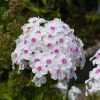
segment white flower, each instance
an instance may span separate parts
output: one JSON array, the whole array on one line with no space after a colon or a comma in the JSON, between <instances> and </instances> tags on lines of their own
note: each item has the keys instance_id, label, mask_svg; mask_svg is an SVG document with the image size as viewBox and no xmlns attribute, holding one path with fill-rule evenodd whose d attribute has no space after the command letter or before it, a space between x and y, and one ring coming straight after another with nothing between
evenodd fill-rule
<instances>
[{"instance_id":1,"label":"white flower","mask_svg":"<svg viewBox=\"0 0 100 100\"><path fill-rule=\"evenodd\" d=\"M97 80L100 78L100 66L98 66L95 68L91 71L90 70L89 77L92 78L93 78Z\"/></svg>"},{"instance_id":2,"label":"white flower","mask_svg":"<svg viewBox=\"0 0 100 100\"><path fill-rule=\"evenodd\" d=\"M45 19L41 18L37 17L39 18L36 17L32 17L34 18L31 18L27 21L30 23L36 24L37 23L38 24L46 22L45 21Z\"/></svg>"},{"instance_id":3,"label":"white flower","mask_svg":"<svg viewBox=\"0 0 100 100\"><path fill-rule=\"evenodd\" d=\"M45 37L43 39L43 43L46 47L51 48L56 44L56 42L55 38L51 37L53 38L49 38Z\"/></svg>"},{"instance_id":4,"label":"white flower","mask_svg":"<svg viewBox=\"0 0 100 100\"><path fill-rule=\"evenodd\" d=\"M18 48L14 50L14 53L13 51L11 55L13 64L16 63L18 63L19 59L20 61L21 50L22 49Z\"/></svg>"},{"instance_id":5,"label":"white flower","mask_svg":"<svg viewBox=\"0 0 100 100\"><path fill-rule=\"evenodd\" d=\"M72 86L70 90L68 92L68 96L69 100L77 100L78 95L81 93L81 90L78 88L74 86Z\"/></svg>"},{"instance_id":6,"label":"white flower","mask_svg":"<svg viewBox=\"0 0 100 100\"><path fill-rule=\"evenodd\" d=\"M62 90L67 90L67 85L63 85L63 84L64 83L60 82L55 86L58 88Z\"/></svg>"},{"instance_id":7,"label":"white flower","mask_svg":"<svg viewBox=\"0 0 100 100\"><path fill-rule=\"evenodd\" d=\"M29 37L30 39L35 38L38 40L41 40L42 36L44 36L46 34L45 29L45 28L41 26L39 27L32 28L30 32L29 33Z\"/></svg>"},{"instance_id":8,"label":"white flower","mask_svg":"<svg viewBox=\"0 0 100 100\"><path fill-rule=\"evenodd\" d=\"M58 33L56 32L62 32L62 28L61 27L63 24L61 20L59 19L55 19L51 21L49 21L49 22L45 24L46 30L47 33L51 33L52 36L54 36Z\"/></svg>"},{"instance_id":9,"label":"white flower","mask_svg":"<svg viewBox=\"0 0 100 100\"><path fill-rule=\"evenodd\" d=\"M41 63L45 63L47 66L51 65L56 55L54 54L50 54L49 52L49 54L42 56L41 61ZM48 57L48 55L49 55L49 56Z\"/></svg>"},{"instance_id":10,"label":"white flower","mask_svg":"<svg viewBox=\"0 0 100 100\"><path fill-rule=\"evenodd\" d=\"M36 74L35 75L39 78L48 73L48 71L46 65L44 64L40 65L42 64L39 62L37 62L37 64L36 62L32 68L32 72Z\"/></svg>"},{"instance_id":11,"label":"white flower","mask_svg":"<svg viewBox=\"0 0 100 100\"><path fill-rule=\"evenodd\" d=\"M31 18L28 20L29 24L28 22L27 27L32 28L30 27L40 26L40 24L45 22L45 19L39 18L40 17L36 18L38 17L35 17Z\"/></svg>"},{"instance_id":12,"label":"white flower","mask_svg":"<svg viewBox=\"0 0 100 100\"><path fill-rule=\"evenodd\" d=\"M32 79L33 84L34 82L37 87L41 87L41 83L42 84L46 83L46 78L44 76L39 78L36 76L34 76L33 81Z\"/></svg>"},{"instance_id":13,"label":"white flower","mask_svg":"<svg viewBox=\"0 0 100 100\"><path fill-rule=\"evenodd\" d=\"M56 62L63 67L61 68L65 70L68 68L71 68L72 66L72 64L70 56L66 54L66 55L62 53L63 54L59 54L58 57L58 59L56 59Z\"/></svg>"},{"instance_id":14,"label":"white flower","mask_svg":"<svg viewBox=\"0 0 100 100\"><path fill-rule=\"evenodd\" d=\"M26 48L22 50L23 54L21 54L20 59L29 60L29 59L31 55L31 51L30 53L29 49Z\"/></svg>"},{"instance_id":15,"label":"white flower","mask_svg":"<svg viewBox=\"0 0 100 100\"><path fill-rule=\"evenodd\" d=\"M57 80L57 79L61 81L62 80L64 79L66 75L65 70L62 69L62 66L57 66L57 64L52 64L52 65L48 67L49 71L51 75L51 78L55 80ZM54 66L54 67L53 68L53 66Z\"/></svg>"},{"instance_id":16,"label":"white flower","mask_svg":"<svg viewBox=\"0 0 100 100\"><path fill-rule=\"evenodd\" d=\"M62 98L66 97L67 88L67 84L65 85L64 86L62 82L60 82L56 85L56 89L57 88L60 90L64 97Z\"/></svg>"}]
</instances>

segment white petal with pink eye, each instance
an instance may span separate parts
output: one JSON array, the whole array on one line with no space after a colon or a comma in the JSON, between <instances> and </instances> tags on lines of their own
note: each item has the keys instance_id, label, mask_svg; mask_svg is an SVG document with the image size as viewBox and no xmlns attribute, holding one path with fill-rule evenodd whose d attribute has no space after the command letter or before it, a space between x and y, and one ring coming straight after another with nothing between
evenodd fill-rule
<instances>
[{"instance_id":1,"label":"white petal with pink eye","mask_svg":"<svg viewBox=\"0 0 100 100\"><path fill-rule=\"evenodd\" d=\"M49 54L49 57L48 55L44 55L41 60L41 62L46 64L49 65L52 63L56 55L54 54Z\"/></svg>"},{"instance_id":2,"label":"white petal with pink eye","mask_svg":"<svg viewBox=\"0 0 100 100\"><path fill-rule=\"evenodd\" d=\"M55 65L54 69L52 65L52 68L49 68L49 73L50 71L51 77L52 79L57 80L58 79L59 80L63 80L66 75L64 71L65 70L60 69L62 68L60 67L55 64Z\"/></svg>"},{"instance_id":3,"label":"white petal with pink eye","mask_svg":"<svg viewBox=\"0 0 100 100\"><path fill-rule=\"evenodd\" d=\"M64 34L59 33L56 37L55 35L55 39L58 43L62 43L61 40L62 38L64 44L64 36L65 38Z\"/></svg>"},{"instance_id":4,"label":"white petal with pink eye","mask_svg":"<svg viewBox=\"0 0 100 100\"><path fill-rule=\"evenodd\" d=\"M41 26L37 27L32 28L31 32L29 33L32 33L36 35L41 37L47 34L45 31L45 28Z\"/></svg>"},{"instance_id":5,"label":"white petal with pink eye","mask_svg":"<svg viewBox=\"0 0 100 100\"><path fill-rule=\"evenodd\" d=\"M58 59L55 60L57 64L58 63L60 65L62 65L62 69L64 69L68 68L72 66L71 58L70 57L63 54L59 54L61 55L58 55Z\"/></svg>"},{"instance_id":6,"label":"white petal with pink eye","mask_svg":"<svg viewBox=\"0 0 100 100\"><path fill-rule=\"evenodd\" d=\"M39 30L36 31L37 34L41 36L43 36L47 34L45 31L45 28L43 27L39 27Z\"/></svg>"},{"instance_id":7,"label":"white petal with pink eye","mask_svg":"<svg viewBox=\"0 0 100 100\"><path fill-rule=\"evenodd\" d=\"M50 38L44 37L43 40L43 44L48 47L48 44L52 44L50 45L52 46L56 44L56 39L54 38Z\"/></svg>"},{"instance_id":8,"label":"white petal with pink eye","mask_svg":"<svg viewBox=\"0 0 100 100\"><path fill-rule=\"evenodd\" d=\"M33 23L35 23L40 19L36 17L32 17L34 18L29 18L28 22Z\"/></svg>"},{"instance_id":9,"label":"white petal with pink eye","mask_svg":"<svg viewBox=\"0 0 100 100\"><path fill-rule=\"evenodd\" d=\"M60 49L59 45L55 45L52 49L52 53L53 51L57 56L61 51L61 47Z\"/></svg>"},{"instance_id":10,"label":"white petal with pink eye","mask_svg":"<svg viewBox=\"0 0 100 100\"><path fill-rule=\"evenodd\" d=\"M35 18L31 18L28 20L29 24L28 22L28 27L30 27L39 26L40 24L45 22L45 19L34 17Z\"/></svg>"},{"instance_id":11,"label":"white petal with pink eye","mask_svg":"<svg viewBox=\"0 0 100 100\"><path fill-rule=\"evenodd\" d=\"M41 40L41 36L38 35L33 32L31 32L29 36L29 38L32 43L36 43L36 42Z\"/></svg>"},{"instance_id":12,"label":"white petal with pink eye","mask_svg":"<svg viewBox=\"0 0 100 100\"><path fill-rule=\"evenodd\" d=\"M55 19L50 22L46 24L45 23L46 31L47 32L52 33L53 37L54 36L58 33L56 32L62 32L62 31L61 27L63 23L62 22L62 21L58 19Z\"/></svg>"},{"instance_id":13,"label":"white petal with pink eye","mask_svg":"<svg viewBox=\"0 0 100 100\"><path fill-rule=\"evenodd\" d=\"M41 59L43 55L43 54L38 51L38 52L33 55L34 61L36 58Z\"/></svg>"},{"instance_id":14,"label":"white petal with pink eye","mask_svg":"<svg viewBox=\"0 0 100 100\"><path fill-rule=\"evenodd\" d=\"M36 62L34 65L33 69L32 67L32 72L36 74L35 75L38 77L41 77L46 74L48 73L48 72L47 68L45 64L41 64L40 62Z\"/></svg>"},{"instance_id":15,"label":"white petal with pink eye","mask_svg":"<svg viewBox=\"0 0 100 100\"><path fill-rule=\"evenodd\" d=\"M12 62L14 63L18 63L18 61L20 61L21 52L20 48L18 48L14 50L14 53L13 51L11 56L12 58Z\"/></svg>"},{"instance_id":16,"label":"white petal with pink eye","mask_svg":"<svg viewBox=\"0 0 100 100\"><path fill-rule=\"evenodd\" d=\"M98 66L95 68L91 71L90 70L89 77L92 78L93 78L97 80L100 78L100 66Z\"/></svg>"},{"instance_id":17,"label":"white petal with pink eye","mask_svg":"<svg viewBox=\"0 0 100 100\"><path fill-rule=\"evenodd\" d=\"M28 22L33 23L39 22L39 24L42 23L46 22L45 21L45 19L41 18L37 17L39 18L35 17L32 17L34 18L30 18L28 21Z\"/></svg>"},{"instance_id":18,"label":"white petal with pink eye","mask_svg":"<svg viewBox=\"0 0 100 100\"><path fill-rule=\"evenodd\" d=\"M20 35L16 41L16 44L20 44L19 43L24 41L24 40L28 38L29 35L27 34L28 35L21 34L23 35Z\"/></svg>"},{"instance_id":19,"label":"white petal with pink eye","mask_svg":"<svg viewBox=\"0 0 100 100\"><path fill-rule=\"evenodd\" d=\"M78 88L74 86L72 86L70 90L68 92L68 99L71 100L77 100L78 99L78 95L81 94L81 90Z\"/></svg>"},{"instance_id":20,"label":"white petal with pink eye","mask_svg":"<svg viewBox=\"0 0 100 100\"><path fill-rule=\"evenodd\" d=\"M29 60L30 56L30 54L28 50L23 50L24 54L22 55L21 56L21 60L24 59L25 60Z\"/></svg>"},{"instance_id":21,"label":"white petal with pink eye","mask_svg":"<svg viewBox=\"0 0 100 100\"><path fill-rule=\"evenodd\" d=\"M32 79L33 84L34 82L37 87L41 87L41 85L46 83L46 78L44 76L39 78L36 76L34 76L33 81Z\"/></svg>"}]
</instances>

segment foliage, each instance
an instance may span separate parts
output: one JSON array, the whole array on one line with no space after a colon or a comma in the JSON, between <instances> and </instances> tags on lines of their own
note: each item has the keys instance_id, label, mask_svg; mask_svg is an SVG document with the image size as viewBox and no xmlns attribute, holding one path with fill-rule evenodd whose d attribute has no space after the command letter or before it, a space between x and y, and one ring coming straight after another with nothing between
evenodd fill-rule
<instances>
[{"instance_id":1,"label":"foliage","mask_svg":"<svg viewBox=\"0 0 100 100\"><path fill-rule=\"evenodd\" d=\"M100 92L93 94L88 96L87 98L86 96L86 100L95 100L93 99L99 100L100 98Z\"/></svg>"}]
</instances>

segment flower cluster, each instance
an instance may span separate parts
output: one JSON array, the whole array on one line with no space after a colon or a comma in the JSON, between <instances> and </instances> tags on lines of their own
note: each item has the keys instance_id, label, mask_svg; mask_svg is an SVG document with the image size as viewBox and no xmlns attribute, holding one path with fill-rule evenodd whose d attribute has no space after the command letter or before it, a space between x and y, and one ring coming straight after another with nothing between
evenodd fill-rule
<instances>
[{"instance_id":1,"label":"flower cluster","mask_svg":"<svg viewBox=\"0 0 100 100\"><path fill-rule=\"evenodd\" d=\"M19 66L19 70L23 70L28 67L31 68L31 69L35 76L34 77L32 81L34 82L36 86L40 87L42 83L43 84L46 83L46 74L50 74L52 79L55 80L57 80L64 83L70 81L68 80L75 76L76 66L79 65L83 68L85 63L85 58L82 41L78 38L74 36L74 30L72 29L60 19L56 18L50 21L45 20L45 19L35 17L28 19L28 23L23 26L22 27L23 32L22 33L18 38L16 41L16 48L12 54L11 56L12 58L13 67L15 63L16 64Z\"/></svg>"},{"instance_id":2,"label":"flower cluster","mask_svg":"<svg viewBox=\"0 0 100 100\"><path fill-rule=\"evenodd\" d=\"M85 81L87 82L84 83L88 84L86 86L86 95L94 93L100 92L100 48L93 57L89 59L92 60L93 59L92 63L93 61L93 65L95 65L96 63L97 67L95 68L91 71L90 71L89 75L89 79Z\"/></svg>"}]
</instances>

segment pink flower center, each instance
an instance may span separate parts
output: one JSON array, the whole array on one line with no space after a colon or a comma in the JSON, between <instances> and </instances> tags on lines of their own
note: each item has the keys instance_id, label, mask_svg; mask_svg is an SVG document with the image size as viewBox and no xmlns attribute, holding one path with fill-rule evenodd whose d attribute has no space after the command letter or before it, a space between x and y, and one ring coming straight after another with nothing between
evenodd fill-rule
<instances>
[{"instance_id":1,"label":"pink flower center","mask_svg":"<svg viewBox=\"0 0 100 100\"><path fill-rule=\"evenodd\" d=\"M62 38L58 41L61 43L65 42L64 41Z\"/></svg>"},{"instance_id":2,"label":"pink flower center","mask_svg":"<svg viewBox=\"0 0 100 100\"><path fill-rule=\"evenodd\" d=\"M54 31L55 30L55 26L54 28L52 25L50 29Z\"/></svg>"},{"instance_id":3,"label":"pink flower center","mask_svg":"<svg viewBox=\"0 0 100 100\"><path fill-rule=\"evenodd\" d=\"M47 64L51 64L52 62L49 58L46 62Z\"/></svg>"},{"instance_id":4,"label":"pink flower center","mask_svg":"<svg viewBox=\"0 0 100 100\"><path fill-rule=\"evenodd\" d=\"M17 58L17 54L14 54L14 58Z\"/></svg>"},{"instance_id":5,"label":"pink flower center","mask_svg":"<svg viewBox=\"0 0 100 100\"><path fill-rule=\"evenodd\" d=\"M99 52L96 56L96 58L100 58L100 54Z\"/></svg>"},{"instance_id":6,"label":"pink flower center","mask_svg":"<svg viewBox=\"0 0 100 100\"><path fill-rule=\"evenodd\" d=\"M28 33L30 31L30 27L28 27L28 29L26 33Z\"/></svg>"},{"instance_id":7,"label":"pink flower center","mask_svg":"<svg viewBox=\"0 0 100 100\"><path fill-rule=\"evenodd\" d=\"M97 68L96 73L99 73L100 71L100 69L98 69Z\"/></svg>"},{"instance_id":8,"label":"pink flower center","mask_svg":"<svg viewBox=\"0 0 100 100\"><path fill-rule=\"evenodd\" d=\"M72 52L72 48L70 48L70 52Z\"/></svg>"},{"instance_id":9,"label":"pink flower center","mask_svg":"<svg viewBox=\"0 0 100 100\"><path fill-rule=\"evenodd\" d=\"M76 47L76 52L78 52L78 47Z\"/></svg>"},{"instance_id":10,"label":"pink flower center","mask_svg":"<svg viewBox=\"0 0 100 100\"><path fill-rule=\"evenodd\" d=\"M70 68L70 73L73 73L74 72L73 68Z\"/></svg>"},{"instance_id":11,"label":"pink flower center","mask_svg":"<svg viewBox=\"0 0 100 100\"><path fill-rule=\"evenodd\" d=\"M41 34L41 31L37 31L36 33Z\"/></svg>"},{"instance_id":12,"label":"pink flower center","mask_svg":"<svg viewBox=\"0 0 100 100\"><path fill-rule=\"evenodd\" d=\"M66 75L64 79L65 80L67 80L68 79Z\"/></svg>"},{"instance_id":13,"label":"pink flower center","mask_svg":"<svg viewBox=\"0 0 100 100\"><path fill-rule=\"evenodd\" d=\"M36 38L32 38L31 40L34 44L36 42Z\"/></svg>"},{"instance_id":14,"label":"pink flower center","mask_svg":"<svg viewBox=\"0 0 100 100\"><path fill-rule=\"evenodd\" d=\"M27 44L27 40L24 40L24 44Z\"/></svg>"},{"instance_id":15,"label":"pink flower center","mask_svg":"<svg viewBox=\"0 0 100 100\"><path fill-rule=\"evenodd\" d=\"M36 23L36 20L33 20L33 23Z\"/></svg>"},{"instance_id":16,"label":"pink flower center","mask_svg":"<svg viewBox=\"0 0 100 100\"><path fill-rule=\"evenodd\" d=\"M57 69L56 73L59 74L61 74L61 70L59 69Z\"/></svg>"},{"instance_id":17,"label":"pink flower center","mask_svg":"<svg viewBox=\"0 0 100 100\"><path fill-rule=\"evenodd\" d=\"M43 53L43 50L40 50L40 53Z\"/></svg>"},{"instance_id":18,"label":"pink flower center","mask_svg":"<svg viewBox=\"0 0 100 100\"><path fill-rule=\"evenodd\" d=\"M61 60L63 64L66 64L67 62L65 58L64 58Z\"/></svg>"},{"instance_id":19,"label":"pink flower center","mask_svg":"<svg viewBox=\"0 0 100 100\"><path fill-rule=\"evenodd\" d=\"M42 67L40 66L39 65L37 69L39 72L42 71Z\"/></svg>"},{"instance_id":20,"label":"pink flower center","mask_svg":"<svg viewBox=\"0 0 100 100\"><path fill-rule=\"evenodd\" d=\"M41 79L37 77L36 76L36 80L39 81Z\"/></svg>"},{"instance_id":21,"label":"pink flower center","mask_svg":"<svg viewBox=\"0 0 100 100\"><path fill-rule=\"evenodd\" d=\"M47 46L49 48L53 45L50 43L48 43Z\"/></svg>"},{"instance_id":22,"label":"pink flower center","mask_svg":"<svg viewBox=\"0 0 100 100\"><path fill-rule=\"evenodd\" d=\"M59 53L59 50L57 49L54 50L55 53Z\"/></svg>"},{"instance_id":23,"label":"pink flower center","mask_svg":"<svg viewBox=\"0 0 100 100\"><path fill-rule=\"evenodd\" d=\"M54 37L50 34L49 33L48 38Z\"/></svg>"},{"instance_id":24,"label":"pink flower center","mask_svg":"<svg viewBox=\"0 0 100 100\"><path fill-rule=\"evenodd\" d=\"M40 61L40 59L36 58L35 61L36 62Z\"/></svg>"},{"instance_id":25,"label":"pink flower center","mask_svg":"<svg viewBox=\"0 0 100 100\"><path fill-rule=\"evenodd\" d=\"M66 29L65 25L64 27L63 25L63 29Z\"/></svg>"},{"instance_id":26,"label":"pink flower center","mask_svg":"<svg viewBox=\"0 0 100 100\"><path fill-rule=\"evenodd\" d=\"M24 50L24 54L27 54L28 52L28 50Z\"/></svg>"}]
</instances>

